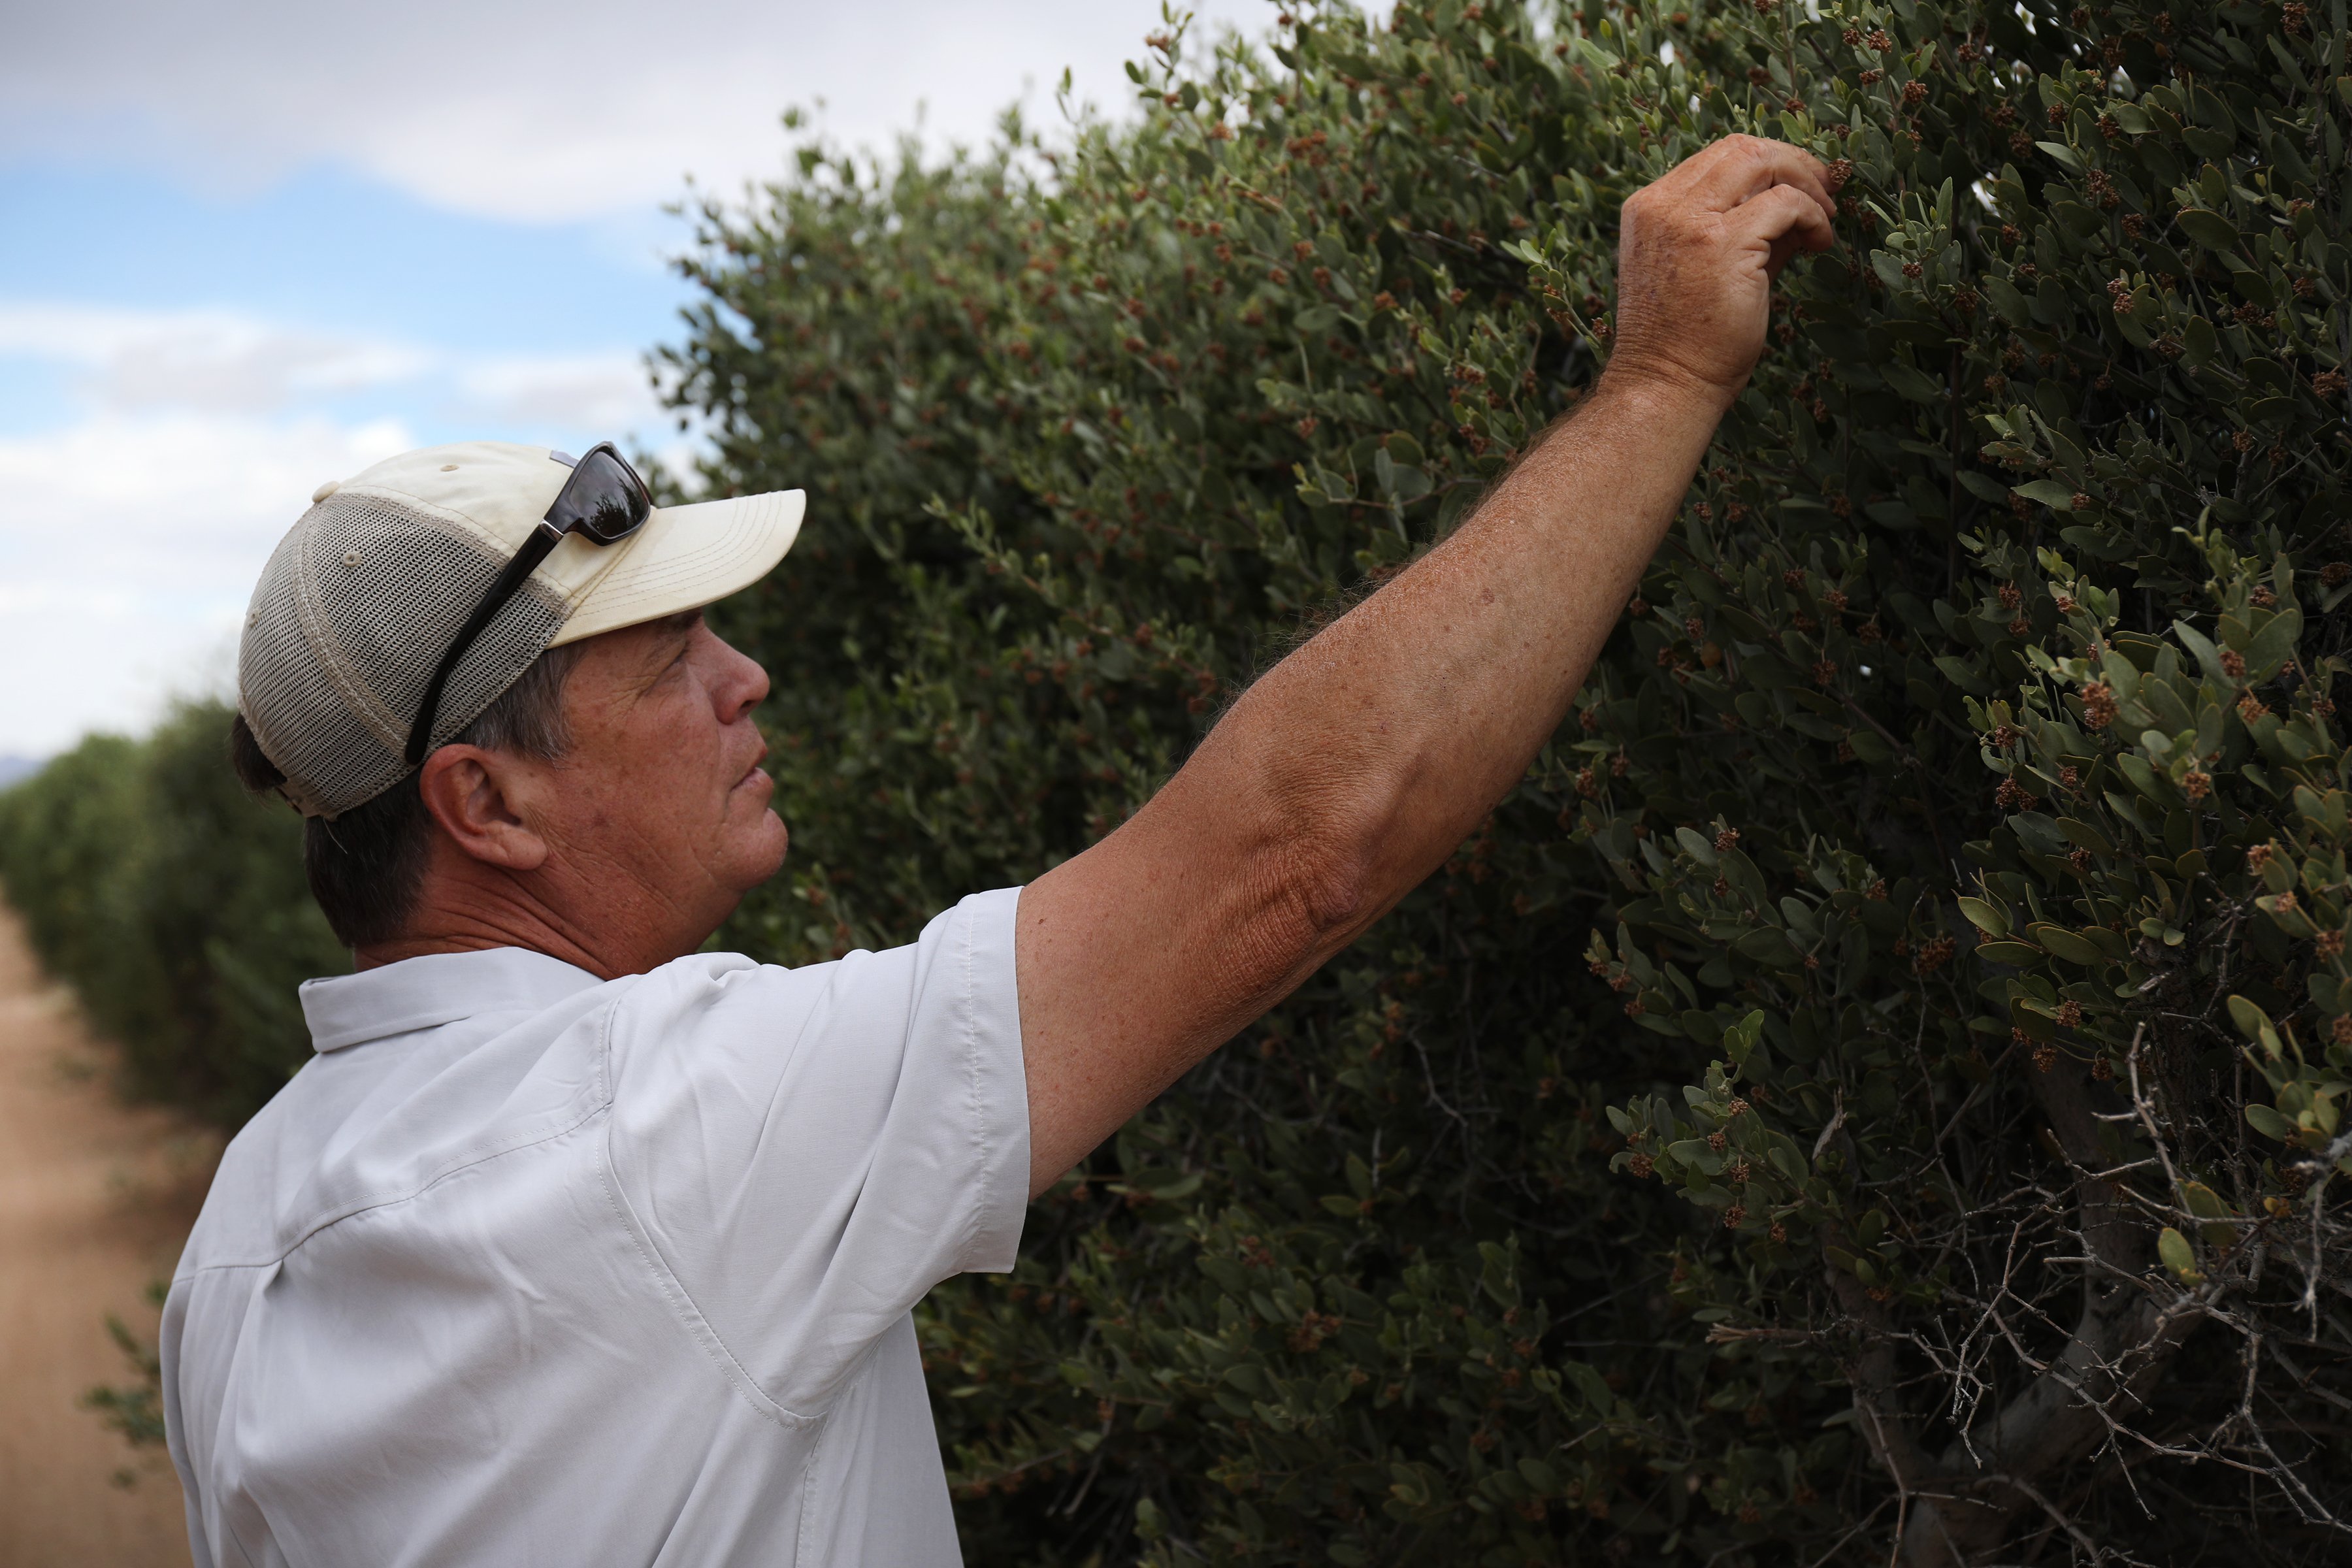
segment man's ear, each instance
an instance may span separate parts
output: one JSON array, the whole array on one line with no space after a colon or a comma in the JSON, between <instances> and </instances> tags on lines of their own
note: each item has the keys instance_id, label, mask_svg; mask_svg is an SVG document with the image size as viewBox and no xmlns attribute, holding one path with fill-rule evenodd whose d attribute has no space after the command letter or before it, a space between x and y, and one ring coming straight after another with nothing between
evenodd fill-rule
<instances>
[{"instance_id":1,"label":"man's ear","mask_svg":"<svg viewBox=\"0 0 2352 1568\"><path fill-rule=\"evenodd\" d=\"M427 758L419 771L419 794L427 811L456 847L475 859L514 872L536 870L549 858L549 845L517 809L520 795L528 793L527 763L517 758L463 744L443 745Z\"/></svg>"}]
</instances>

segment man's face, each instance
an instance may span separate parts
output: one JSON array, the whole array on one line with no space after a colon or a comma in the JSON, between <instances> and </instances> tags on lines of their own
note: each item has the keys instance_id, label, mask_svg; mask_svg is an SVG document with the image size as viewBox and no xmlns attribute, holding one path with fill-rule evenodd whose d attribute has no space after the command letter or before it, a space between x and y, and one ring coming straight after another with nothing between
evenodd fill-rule
<instances>
[{"instance_id":1,"label":"man's face","mask_svg":"<svg viewBox=\"0 0 2352 1568\"><path fill-rule=\"evenodd\" d=\"M789 835L771 805L774 780L759 767L768 748L750 715L770 689L765 670L711 633L697 612L603 635L591 640L563 689L573 744L551 768L553 788L534 815L551 852L545 870L605 904L611 915L635 927L653 948L689 952L734 909L744 893L775 873L784 858Z\"/></svg>"}]
</instances>

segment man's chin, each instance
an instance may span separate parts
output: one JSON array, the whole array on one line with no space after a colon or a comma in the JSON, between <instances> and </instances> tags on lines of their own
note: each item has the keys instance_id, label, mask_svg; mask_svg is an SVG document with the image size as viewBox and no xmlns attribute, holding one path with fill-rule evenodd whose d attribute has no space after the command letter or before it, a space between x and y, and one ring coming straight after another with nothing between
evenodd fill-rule
<instances>
[{"instance_id":1,"label":"man's chin","mask_svg":"<svg viewBox=\"0 0 2352 1568\"><path fill-rule=\"evenodd\" d=\"M743 889L748 891L773 878L784 866L789 851L789 831L777 814L772 809L763 813L760 837L764 842L745 856L746 868L751 874Z\"/></svg>"}]
</instances>

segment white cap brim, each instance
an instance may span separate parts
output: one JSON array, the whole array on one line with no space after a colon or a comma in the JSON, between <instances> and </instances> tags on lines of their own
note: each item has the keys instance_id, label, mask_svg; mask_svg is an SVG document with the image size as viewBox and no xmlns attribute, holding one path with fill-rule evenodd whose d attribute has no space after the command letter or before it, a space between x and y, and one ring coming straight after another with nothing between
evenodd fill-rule
<instances>
[{"instance_id":1,"label":"white cap brim","mask_svg":"<svg viewBox=\"0 0 2352 1568\"><path fill-rule=\"evenodd\" d=\"M794 489L656 509L638 535L618 547L622 553L587 592L550 645L557 646L700 607L751 585L773 569L794 543L804 513L805 491Z\"/></svg>"}]
</instances>

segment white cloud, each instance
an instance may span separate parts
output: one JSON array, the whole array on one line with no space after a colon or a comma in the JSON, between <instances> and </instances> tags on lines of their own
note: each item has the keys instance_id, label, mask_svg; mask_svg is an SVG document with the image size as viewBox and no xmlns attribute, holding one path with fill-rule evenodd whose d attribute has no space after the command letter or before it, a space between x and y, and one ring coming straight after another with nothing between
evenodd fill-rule
<instances>
[{"instance_id":1,"label":"white cloud","mask_svg":"<svg viewBox=\"0 0 2352 1568\"><path fill-rule=\"evenodd\" d=\"M0 514L0 667L19 674L0 686L0 752L42 754L63 747L89 728L139 729L170 695L220 689L232 667L236 629L261 565L321 479L346 475L416 443L404 424L387 419L345 427L314 417L282 422L246 413L100 413L59 433L0 439L0 489L11 501Z\"/></svg>"},{"instance_id":2,"label":"white cloud","mask_svg":"<svg viewBox=\"0 0 2352 1568\"><path fill-rule=\"evenodd\" d=\"M48 361L84 372L86 391L104 406L118 408L183 406L248 412L274 411L299 396L332 395L415 378L433 368L433 356L415 347L288 328L227 310L151 311L68 304L0 301L0 353Z\"/></svg>"},{"instance_id":3,"label":"white cloud","mask_svg":"<svg viewBox=\"0 0 2352 1568\"><path fill-rule=\"evenodd\" d=\"M81 0L77 5L16 7L0 64L0 152L42 157L110 155L167 163L208 184L261 183L316 161L342 161L439 205L499 216L551 220L628 210L679 195L688 174L723 196L780 170L784 142L776 117L786 105L825 100L824 125L852 145L885 146L915 124L919 103L936 139L984 140L999 110L1031 86L1033 114L1067 65L1082 94L1117 110L1131 91L1119 68L1159 21L1158 0L875 0L855 6L805 0L677 0L656 11L621 0L418 0L394 8L268 0L195 7L175 0ZM1211 0L1195 10L1261 28L1272 19L1263 0Z\"/></svg>"},{"instance_id":4,"label":"white cloud","mask_svg":"<svg viewBox=\"0 0 2352 1568\"><path fill-rule=\"evenodd\" d=\"M40 301L0 301L0 361L14 356L66 367L78 377L77 389L94 411L117 414L176 410L267 415L330 404L337 399L393 390L412 407L426 407L450 422L616 433L649 430L663 419L641 357L627 352L535 356L470 355L394 340L291 327L231 310L146 310Z\"/></svg>"},{"instance_id":5,"label":"white cloud","mask_svg":"<svg viewBox=\"0 0 2352 1568\"><path fill-rule=\"evenodd\" d=\"M502 424L567 426L579 431L606 433L649 431L661 418L644 361L635 354L486 358L462 366L455 378L459 409L469 415Z\"/></svg>"}]
</instances>

